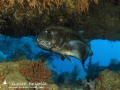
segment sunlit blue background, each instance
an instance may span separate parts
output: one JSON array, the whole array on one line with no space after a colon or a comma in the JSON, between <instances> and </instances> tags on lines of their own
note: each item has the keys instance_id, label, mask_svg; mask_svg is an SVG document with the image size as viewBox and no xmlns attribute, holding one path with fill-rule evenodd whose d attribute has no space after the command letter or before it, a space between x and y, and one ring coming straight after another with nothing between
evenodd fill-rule
<instances>
[{"instance_id":1,"label":"sunlit blue background","mask_svg":"<svg viewBox=\"0 0 120 90\"><path fill-rule=\"evenodd\" d=\"M11 38L8 36L6 36L0 35L0 61L2 61L8 59L9 56L14 53L16 49L20 48L24 48L25 43L26 44L29 45L30 52L27 53L31 55L30 59L34 59L34 56L38 54L42 49L39 48L35 43L35 37L29 37L15 38ZM119 46L120 48L120 42L118 41L117 41L100 40L100 39L98 40L93 40L90 42L92 50L94 54L92 57L92 63L99 62L100 62L101 67L102 66L107 66L110 62L111 58L116 58L114 59L120 60L120 50ZM51 66L53 65L49 64L50 65L52 70L56 71L58 73L64 72L66 71L71 72L76 64L77 65L78 65L80 69L79 77L77 78L84 78L86 75L86 73L85 73L80 61L78 59L71 57L71 58L73 61L73 63L72 63L69 61L65 59L65 61L63 61L59 58L57 58L51 63L57 68L55 68ZM86 67L89 61L89 58L88 58L85 63L85 65Z\"/></svg>"},{"instance_id":2,"label":"sunlit blue background","mask_svg":"<svg viewBox=\"0 0 120 90\"><path fill-rule=\"evenodd\" d=\"M92 63L99 62L99 63L101 66L105 66L109 65L111 58L116 58L114 59L120 60L120 42L118 41L112 41L97 39L99 40L93 40L90 42L92 50L94 54L92 57ZM54 63L59 65L57 66L58 68L56 69L60 71L64 71L68 70L66 71L71 71L73 68L75 64L79 65L81 69L80 72L80 76L78 77L83 78L87 75L86 74L83 69L81 65L81 64L78 59L72 58L72 59L74 63L71 63L67 60L64 61L64 62L60 60L55 60ZM89 61L89 57L86 61L85 65L87 65Z\"/></svg>"}]
</instances>

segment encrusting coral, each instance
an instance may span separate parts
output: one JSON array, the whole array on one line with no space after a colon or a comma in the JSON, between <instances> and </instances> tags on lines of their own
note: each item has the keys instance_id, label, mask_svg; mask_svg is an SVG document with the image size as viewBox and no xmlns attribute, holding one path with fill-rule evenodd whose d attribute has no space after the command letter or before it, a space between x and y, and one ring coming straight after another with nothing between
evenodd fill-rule
<instances>
[{"instance_id":1,"label":"encrusting coral","mask_svg":"<svg viewBox=\"0 0 120 90\"><path fill-rule=\"evenodd\" d=\"M111 71L107 69L103 71L102 71L98 77L99 78L95 79L96 85L96 90L120 90L120 75L117 73Z\"/></svg>"},{"instance_id":2,"label":"encrusting coral","mask_svg":"<svg viewBox=\"0 0 120 90\"><path fill-rule=\"evenodd\" d=\"M7 65L7 63L6 64L4 63L2 64L0 63L0 83L2 83L5 78L8 74L12 74L14 70L13 68ZM5 64L5 65L4 64Z\"/></svg>"},{"instance_id":3,"label":"encrusting coral","mask_svg":"<svg viewBox=\"0 0 120 90\"><path fill-rule=\"evenodd\" d=\"M16 14L13 14L16 16L17 13L21 13L23 15L27 17L31 16L30 14L34 15L33 16L37 14L37 13L42 14L45 10L45 12L49 13L49 11L63 7L71 11L72 10L73 12L77 11L79 13L83 12L87 10L88 10L89 6L89 3L92 1L96 3L97 5L98 1L99 0L1 0L0 3L0 12L4 13L3 14L7 12L12 11Z\"/></svg>"},{"instance_id":4,"label":"encrusting coral","mask_svg":"<svg viewBox=\"0 0 120 90\"><path fill-rule=\"evenodd\" d=\"M52 74L49 68L46 63L47 62L45 62L41 60L36 60L38 61L32 61L28 63L24 64L23 63L19 66L21 67L18 67L18 69L20 72L21 73L25 76L26 76L27 79L31 82L44 82L48 83L51 82L52 76Z\"/></svg>"},{"instance_id":5,"label":"encrusting coral","mask_svg":"<svg viewBox=\"0 0 120 90\"><path fill-rule=\"evenodd\" d=\"M17 68L19 65L19 63L17 62L4 62L0 63L0 90L14 90L16 89L11 89L8 87L15 87L15 86L14 84L13 86L13 82L16 83L22 82L27 83L28 83L28 79L27 81L26 78L21 74L20 73L17 69ZM19 87L21 85L17 85L16 87Z\"/></svg>"},{"instance_id":6,"label":"encrusting coral","mask_svg":"<svg viewBox=\"0 0 120 90\"><path fill-rule=\"evenodd\" d=\"M37 90L40 88L43 88L39 90L58 90L58 89L57 85L54 84L52 80L52 73L47 65L47 63L45 61L41 60L34 61L30 61L26 59L19 59L19 60L12 62L4 62L0 63L0 86L1 90ZM38 89L35 89L36 86ZM25 88L27 89L24 89Z\"/></svg>"},{"instance_id":7,"label":"encrusting coral","mask_svg":"<svg viewBox=\"0 0 120 90\"><path fill-rule=\"evenodd\" d=\"M84 90L88 89L86 90L120 90L120 74L118 73L116 73L107 69L105 69L105 70L101 72L97 78L92 81L91 79L88 83L86 79L82 82L84 87L87 88Z\"/></svg>"}]
</instances>

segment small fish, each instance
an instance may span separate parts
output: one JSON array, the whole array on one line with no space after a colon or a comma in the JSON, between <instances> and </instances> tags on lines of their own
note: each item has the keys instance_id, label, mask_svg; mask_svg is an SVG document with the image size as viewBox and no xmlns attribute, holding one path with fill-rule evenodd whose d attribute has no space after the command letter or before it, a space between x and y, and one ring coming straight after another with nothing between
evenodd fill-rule
<instances>
[{"instance_id":1,"label":"small fish","mask_svg":"<svg viewBox=\"0 0 120 90\"><path fill-rule=\"evenodd\" d=\"M38 35L36 44L41 48L55 53L60 55L61 59L64 60L65 58L72 62L72 59L71 61L70 56L74 57L80 60L81 60L83 67L84 65L85 60L88 58L88 57L93 55L92 51L89 45L83 37L82 34L84 31L77 32L70 29L66 27L58 26L51 26L45 29Z\"/></svg>"}]
</instances>

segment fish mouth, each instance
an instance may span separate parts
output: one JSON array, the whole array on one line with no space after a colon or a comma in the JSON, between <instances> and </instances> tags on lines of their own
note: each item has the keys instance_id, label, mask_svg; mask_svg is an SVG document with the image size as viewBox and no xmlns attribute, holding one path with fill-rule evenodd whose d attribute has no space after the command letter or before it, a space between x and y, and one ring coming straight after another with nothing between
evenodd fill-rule
<instances>
[{"instance_id":1,"label":"fish mouth","mask_svg":"<svg viewBox=\"0 0 120 90\"><path fill-rule=\"evenodd\" d=\"M37 40L36 44L42 48L47 49L49 49L51 44L50 42L49 44L49 42L37 39Z\"/></svg>"}]
</instances>

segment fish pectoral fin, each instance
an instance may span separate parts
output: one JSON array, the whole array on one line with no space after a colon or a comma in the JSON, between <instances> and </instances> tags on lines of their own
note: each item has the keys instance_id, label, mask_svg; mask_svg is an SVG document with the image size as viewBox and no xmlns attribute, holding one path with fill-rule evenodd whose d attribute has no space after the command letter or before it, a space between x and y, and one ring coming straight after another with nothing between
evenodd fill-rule
<instances>
[{"instance_id":1,"label":"fish pectoral fin","mask_svg":"<svg viewBox=\"0 0 120 90\"><path fill-rule=\"evenodd\" d=\"M71 62L73 63L73 62L68 55L60 55L61 60L64 61L65 58Z\"/></svg>"},{"instance_id":2,"label":"fish pectoral fin","mask_svg":"<svg viewBox=\"0 0 120 90\"><path fill-rule=\"evenodd\" d=\"M60 55L61 60L64 61L65 57L62 55Z\"/></svg>"},{"instance_id":3,"label":"fish pectoral fin","mask_svg":"<svg viewBox=\"0 0 120 90\"><path fill-rule=\"evenodd\" d=\"M73 63L73 62L68 55L63 55L66 59Z\"/></svg>"}]
</instances>

